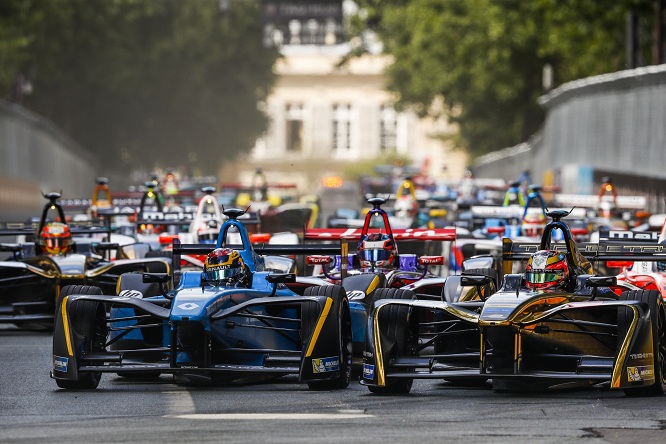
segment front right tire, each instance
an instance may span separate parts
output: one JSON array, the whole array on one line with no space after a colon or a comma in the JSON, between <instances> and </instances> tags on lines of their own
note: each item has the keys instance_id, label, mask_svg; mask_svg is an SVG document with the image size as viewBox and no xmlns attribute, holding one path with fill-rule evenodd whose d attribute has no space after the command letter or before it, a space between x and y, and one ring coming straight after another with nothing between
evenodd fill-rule
<instances>
[{"instance_id":1,"label":"front right tire","mask_svg":"<svg viewBox=\"0 0 666 444\"><path fill-rule=\"evenodd\" d=\"M620 300L642 301L649 306L654 356L654 371L655 383L649 386L633 388L628 388L624 390L627 396L654 396L663 395L666 390L666 311L664 301L659 291L653 290L633 290L624 292L620 296ZM630 309L620 308L618 315L618 340L621 341L627 334L633 318Z\"/></svg>"},{"instance_id":2,"label":"front right tire","mask_svg":"<svg viewBox=\"0 0 666 444\"><path fill-rule=\"evenodd\" d=\"M380 317L379 322L381 330L381 334L388 343L392 343L392 356L408 356L416 353L417 341L410 324L411 312L410 307L394 305L383 308L379 313ZM387 378L385 386L367 386L370 392L378 394L408 394L413 384L413 378ZM382 288L375 291L372 303L384 299L392 299L415 300L416 296L414 292L410 290L395 288Z\"/></svg>"},{"instance_id":3,"label":"front right tire","mask_svg":"<svg viewBox=\"0 0 666 444\"><path fill-rule=\"evenodd\" d=\"M339 374L336 378L328 380L314 380L306 382L311 390L333 390L347 388L350 382L352 373L352 331L350 310L345 289L337 285L308 287L303 294L306 296L327 296L333 298L333 305L338 308L338 317L339 347L340 365Z\"/></svg>"}]
</instances>

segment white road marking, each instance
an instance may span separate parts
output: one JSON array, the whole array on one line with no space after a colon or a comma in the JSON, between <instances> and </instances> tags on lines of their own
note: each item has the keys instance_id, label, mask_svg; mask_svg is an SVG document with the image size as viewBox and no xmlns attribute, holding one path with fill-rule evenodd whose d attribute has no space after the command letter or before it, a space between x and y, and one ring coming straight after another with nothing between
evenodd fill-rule
<instances>
[{"instance_id":1,"label":"white road marking","mask_svg":"<svg viewBox=\"0 0 666 444\"><path fill-rule=\"evenodd\" d=\"M230 413L208 414L188 414L171 415L169 416L182 419L205 420L296 420L310 420L333 419L347 419L366 418L375 416L360 412L332 413Z\"/></svg>"},{"instance_id":2,"label":"white road marking","mask_svg":"<svg viewBox=\"0 0 666 444\"><path fill-rule=\"evenodd\" d=\"M194 403L190 392L185 389L179 390L168 391L164 393L168 396L168 404L169 412L176 415L179 414L191 413L195 411Z\"/></svg>"}]
</instances>

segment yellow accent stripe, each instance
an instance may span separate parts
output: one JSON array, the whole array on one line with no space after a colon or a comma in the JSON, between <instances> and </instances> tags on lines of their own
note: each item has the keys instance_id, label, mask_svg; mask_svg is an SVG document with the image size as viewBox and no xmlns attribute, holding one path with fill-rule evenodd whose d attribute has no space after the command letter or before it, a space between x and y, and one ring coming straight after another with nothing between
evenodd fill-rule
<instances>
[{"instance_id":1,"label":"yellow accent stripe","mask_svg":"<svg viewBox=\"0 0 666 444\"><path fill-rule=\"evenodd\" d=\"M376 274L369 286L366 294L370 294L378 287L379 283L379 278Z\"/></svg>"},{"instance_id":2,"label":"yellow accent stripe","mask_svg":"<svg viewBox=\"0 0 666 444\"><path fill-rule=\"evenodd\" d=\"M386 305L384 305L377 308L374 313L373 325L374 347L375 358L377 378L377 382L379 386L386 386L385 377L385 373L383 365L383 355L381 347L380 333L379 322L378 323L379 315L379 311Z\"/></svg>"},{"instance_id":3,"label":"yellow accent stripe","mask_svg":"<svg viewBox=\"0 0 666 444\"><path fill-rule=\"evenodd\" d=\"M327 298L324 308L321 313L319 318L314 332L312 337L307 351L305 356L307 357L311 356L312 352L320 333L326 318L327 317L333 302L331 298Z\"/></svg>"},{"instance_id":4,"label":"yellow accent stripe","mask_svg":"<svg viewBox=\"0 0 666 444\"><path fill-rule=\"evenodd\" d=\"M611 388L619 388L621 385L621 380L623 373L624 364L626 361L630 343L635 333L639 319L638 309L633 305L629 306L633 312L633 318L630 326L621 346L616 359L616 363L613 369L611 383ZM652 330L650 330L650 340L652 341L651 334Z\"/></svg>"},{"instance_id":5,"label":"yellow accent stripe","mask_svg":"<svg viewBox=\"0 0 666 444\"><path fill-rule=\"evenodd\" d=\"M66 308L67 304L68 296L65 296L61 304L61 308L64 332L69 356L74 356L73 351L70 334L68 317Z\"/></svg>"}]
</instances>

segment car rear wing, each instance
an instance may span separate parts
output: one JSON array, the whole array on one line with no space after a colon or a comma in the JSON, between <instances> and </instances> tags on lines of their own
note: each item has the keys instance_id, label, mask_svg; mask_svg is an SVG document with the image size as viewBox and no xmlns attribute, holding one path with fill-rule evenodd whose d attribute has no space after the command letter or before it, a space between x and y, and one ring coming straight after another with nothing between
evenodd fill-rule
<instances>
[{"instance_id":1,"label":"car rear wing","mask_svg":"<svg viewBox=\"0 0 666 444\"><path fill-rule=\"evenodd\" d=\"M252 244L252 250L256 253L263 256L268 255L286 256L297 255L333 255L346 254L347 245L342 243L338 244L332 244ZM181 255L206 255L216 248L215 244L181 244L178 239L173 239L173 264L174 270L179 270L181 262ZM240 244L238 245L225 245L225 248L231 248L241 251L246 248Z\"/></svg>"},{"instance_id":2,"label":"car rear wing","mask_svg":"<svg viewBox=\"0 0 666 444\"><path fill-rule=\"evenodd\" d=\"M421 229L417 228L413 229L392 229L393 235L395 241L410 240L448 241L453 242L456 238L456 231L455 227L444 227L446 228ZM321 241L332 240L358 240L361 238L362 228L313 228L305 231L305 240L317 240ZM370 228L367 234L377 233L381 233L383 230Z\"/></svg>"},{"instance_id":3,"label":"car rear wing","mask_svg":"<svg viewBox=\"0 0 666 444\"><path fill-rule=\"evenodd\" d=\"M305 255L312 254L333 255L342 253L340 244L282 244L253 244L253 251L260 255ZM173 247L173 256L185 254L204 255L215 249L215 244L181 244L174 240ZM233 249L242 250L244 245L227 245L224 247Z\"/></svg>"},{"instance_id":4,"label":"car rear wing","mask_svg":"<svg viewBox=\"0 0 666 444\"><path fill-rule=\"evenodd\" d=\"M173 212L151 211L143 211L138 214L135 223L138 225L143 224L166 225L189 225L193 221L195 214L190 212L175 211Z\"/></svg>"},{"instance_id":5,"label":"car rear wing","mask_svg":"<svg viewBox=\"0 0 666 444\"><path fill-rule=\"evenodd\" d=\"M543 214L543 210L539 207L533 206L526 209L522 206L515 205L511 206L500 206L478 205L473 205L470 210L473 217L482 219L489 218L512 219L522 219L525 214L530 215L536 215ZM581 219L587 217L587 211L583 208L573 208L569 214L569 219ZM549 211L560 209L559 208L548 208Z\"/></svg>"},{"instance_id":6,"label":"car rear wing","mask_svg":"<svg viewBox=\"0 0 666 444\"><path fill-rule=\"evenodd\" d=\"M196 214L191 212L173 211L164 212L154 211L149 212L143 212L139 214L135 223L140 224L167 225L188 225L193 222ZM254 225L262 223L257 213L246 213L243 215L238 217L238 220L247 225L250 224Z\"/></svg>"},{"instance_id":7,"label":"car rear wing","mask_svg":"<svg viewBox=\"0 0 666 444\"><path fill-rule=\"evenodd\" d=\"M649 243L658 243L660 235L659 231L641 231L619 230L599 230L599 243L618 244L625 243L629 244L642 243L648 244Z\"/></svg>"},{"instance_id":8,"label":"car rear wing","mask_svg":"<svg viewBox=\"0 0 666 444\"><path fill-rule=\"evenodd\" d=\"M589 208L597 208L601 202L608 201L613 201L613 197L608 195L600 197L596 195L557 194L554 197L554 201L556 205L566 207L571 206ZM614 203L618 209L627 209L640 210L646 207L647 201L644 196L617 196Z\"/></svg>"},{"instance_id":9,"label":"car rear wing","mask_svg":"<svg viewBox=\"0 0 666 444\"><path fill-rule=\"evenodd\" d=\"M584 257L590 261L666 261L666 245L657 244L656 242L612 241L601 241L598 243L591 243L587 242L575 244L578 250ZM515 242L510 239L506 238L503 241L502 257L503 261L514 261L527 260L532 254L540 249L540 243L531 243ZM564 253L568 251L565 242L551 243L550 249Z\"/></svg>"},{"instance_id":10,"label":"car rear wing","mask_svg":"<svg viewBox=\"0 0 666 444\"><path fill-rule=\"evenodd\" d=\"M0 223L0 237L19 236L34 236L39 227L39 223L26 223L19 222L15 223ZM68 222L67 224L70 229L71 236L93 234L110 234L110 230L105 224L88 221L78 221L76 222Z\"/></svg>"}]
</instances>

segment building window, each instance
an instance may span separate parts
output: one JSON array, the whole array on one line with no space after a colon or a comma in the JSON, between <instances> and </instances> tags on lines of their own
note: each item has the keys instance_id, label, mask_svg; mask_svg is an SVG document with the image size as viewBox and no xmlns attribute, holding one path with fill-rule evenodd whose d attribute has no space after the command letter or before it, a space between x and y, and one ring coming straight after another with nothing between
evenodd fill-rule
<instances>
[{"instance_id":1,"label":"building window","mask_svg":"<svg viewBox=\"0 0 666 444\"><path fill-rule=\"evenodd\" d=\"M302 151L303 131L303 108L301 104L288 104L286 110L286 151Z\"/></svg>"},{"instance_id":2,"label":"building window","mask_svg":"<svg viewBox=\"0 0 666 444\"><path fill-rule=\"evenodd\" d=\"M335 104L333 110L333 149L336 151L349 151L351 148L351 106L348 104Z\"/></svg>"},{"instance_id":3,"label":"building window","mask_svg":"<svg viewBox=\"0 0 666 444\"><path fill-rule=\"evenodd\" d=\"M386 151L396 149L397 131L397 114L395 110L392 106L384 104L381 109L380 134L380 151Z\"/></svg>"}]
</instances>

